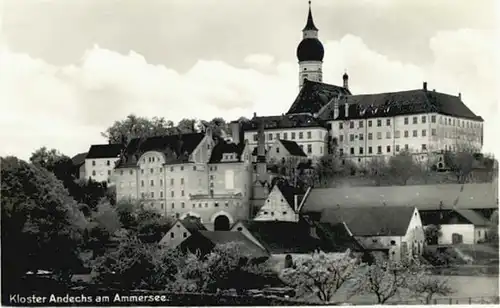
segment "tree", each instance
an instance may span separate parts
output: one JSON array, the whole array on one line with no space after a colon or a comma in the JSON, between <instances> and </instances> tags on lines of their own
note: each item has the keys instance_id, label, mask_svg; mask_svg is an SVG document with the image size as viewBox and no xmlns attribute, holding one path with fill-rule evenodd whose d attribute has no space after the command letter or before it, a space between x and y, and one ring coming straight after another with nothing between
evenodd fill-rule
<instances>
[{"instance_id":1,"label":"tree","mask_svg":"<svg viewBox=\"0 0 500 308\"><path fill-rule=\"evenodd\" d=\"M86 226L87 222L74 199L72 199L60 181L46 169L22 161L9 158L4 165L2 160L1 181L2 239L2 274L4 279L9 279L9 286L16 287L19 279L28 271L46 270L54 272L60 279L68 279L73 271L81 265L78 254L83 232Z\"/></svg>"},{"instance_id":2,"label":"tree","mask_svg":"<svg viewBox=\"0 0 500 308\"><path fill-rule=\"evenodd\" d=\"M412 275L410 277L409 290L416 298L421 300L423 304L431 304L432 299L435 295L448 296L454 292L449 285L447 278L433 276L425 269L421 267Z\"/></svg>"},{"instance_id":3,"label":"tree","mask_svg":"<svg viewBox=\"0 0 500 308\"><path fill-rule=\"evenodd\" d=\"M160 241L165 233L170 229L173 224L172 218L163 216L154 210L150 209L139 208L137 211L136 226L136 233L139 239L140 239L144 242L151 243L156 243Z\"/></svg>"},{"instance_id":4,"label":"tree","mask_svg":"<svg viewBox=\"0 0 500 308\"><path fill-rule=\"evenodd\" d=\"M474 154L475 152L473 148L463 146L455 151L446 151L444 154L444 160L445 164L456 177L457 183L465 183L469 178L473 170L476 159L475 160Z\"/></svg>"},{"instance_id":5,"label":"tree","mask_svg":"<svg viewBox=\"0 0 500 308\"><path fill-rule=\"evenodd\" d=\"M498 210L495 210L492 214L490 218L490 221L491 225L488 232L488 236L487 240L490 242L495 244L498 245L498 231L499 223L498 214Z\"/></svg>"},{"instance_id":6,"label":"tree","mask_svg":"<svg viewBox=\"0 0 500 308\"><path fill-rule=\"evenodd\" d=\"M195 119L191 119L183 118L177 125L177 129L182 133L193 133L197 132L196 125L196 121Z\"/></svg>"},{"instance_id":7,"label":"tree","mask_svg":"<svg viewBox=\"0 0 500 308\"><path fill-rule=\"evenodd\" d=\"M375 186L380 186L385 179L387 179L388 172L389 168L386 161L385 161L384 157L374 157L368 161L367 168L368 175L375 181Z\"/></svg>"},{"instance_id":8,"label":"tree","mask_svg":"<svg viewBox=\"0 0 500 308\"><path fill-rule=\"evenodd\" d=\"M30 162L35 165L46 169L55 175L57 179L63 182L64 188L65 186L73 197L77 189L75 182L75 177L73 163L70 157L67 156L55 149L48 150L45 146L33 152L30 158Z\"/></svg>"},{"instance_id":9,"label":"tree","mask_svg":"<svg viewBox=\"0 0 500 308\"><path fill-rule=\"evenodd\" d=\"M383 258L377 256L374 263L370 265L365 265L362 271L357 271L355 278L356 283L353 283L354 287L350 292L350 296L357 294L372 294L376 296L377 304L384 304L390 299L399 294L403 290L408 290L412 273L409 266L406 262L397 262L384 260Z\"/></svg>"},{"instance_id":10,"label":"tree","mask_svg":"<svg viewBox=\"0 0 500 308\"><path fill-rule=\"evenodd\" d=\"M413 157L409 152L404 150L396 155L390 157L388 164L388 173L395 182L401 185L406 185L409 179L416 173L417 169L416 165L413 159Z\"/></svg>"},{"instance_id":11,"label":"tree","mask_svg":"<svg viewBox=\"0 0 500 308\"><path fill-rule=\"evenodd\" d=\"M425 239L428 245L436 245L438 244L438 240L442 235L441 226L439 225L429 225L425 227L424 231L425 235Z\"/></svg>"},{"instance_id":12,"label":"tree","mask_svg":"<svg viewBox=\"0 0 500 308\"><path fill-rule=\"evenodd\" d=\"M150 119L143 117L138 117L130 113L124 120L114 122L114 124L105 131L101 135L107 139L110 144L126 144L133 138L144 138L163 135L172 134L173 122L162 118L154 117Z\"/></svg>"},{"instance_id":13,"label":"tree","mask_svg":"<svg viewBox=\"0 0 500 308\"><path fill-rule=\"evenodd\" d=\"M314 168L318 181L320 187L328 187L332 181L341 169L341 164L337 156L333 154L326 154L320 158Z\"/></svg>"},{"instance_id":14,"label":"tree","mask_svg":"<svg viewBox=\"0 0 500 308\"><path fill-rule=\"evenodd\" d=\"M305 258L297 260L293 267L284 269L281 276L284 282L296 289L297 295L312 294L316 294L319 300L325 303L330 302L335 293L351 278L353 273L357 270L357 259L351 257L349 251L341 256L329 256L322 252L315 253L309 258Z\"/></svg>"},{"instance_id":15,"label":"tree","mask_svg":"<svg viewBox=\"0 0 500 308\"><path fill-rule=\"evenodd\" d=\"M160 290L164 289L174 282L174 278L177 274L179 263L182 259L180 251L172 249L159 249L155 246L146 244L142 242L136 237L132 237L122 240L116 250L110 251L104 255L99 257L94 261L93 268L94 275L93 279L95 283L100 283L109 288L114 287L124 290L130 290L136 288L146 288L152 290Z\"/></svg>"}]
</instances>

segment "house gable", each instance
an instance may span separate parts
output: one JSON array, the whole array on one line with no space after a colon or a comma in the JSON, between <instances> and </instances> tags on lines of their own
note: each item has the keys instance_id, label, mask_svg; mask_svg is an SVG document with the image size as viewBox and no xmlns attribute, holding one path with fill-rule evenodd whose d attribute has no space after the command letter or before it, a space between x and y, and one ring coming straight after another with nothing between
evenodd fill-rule
<instances>
[{"instance_id":1,"label":"house gable","mask_svg":"<svg viewBox=\"0 0 500 308\"><path fill-rule=\"evenodd\" d=\"M174 248L176 247L191 236L191 232L184 226L180 220L177 220L174 224L163 237L160 241L158 245L165 246L170 248Z\"/></svg>"},{"instance_id":2,"label":"house gable","mask_svg":"<svg viewBox=\"0 0 500 308\"><path fill-rule=\"evenodd\" d=\"M259 211L254 219L254 220L259 221L283 221L298 222L298 216L295 212L293 208L294 205L289 203L277 185L275 185L271 191L264 204Z\"/></svg>"},{"instance_id":3,"label":"house gable","mask_svg":"<svg viewBox=\"0 0 500 308\"><path fill-rule=\"evenodd\" d=\"M230 230L230 231L239 232L240 232L250 240L257 245L262 248L265 249L265 248L251 233L246 227L243 222L239 221L234 224Z\"/></svg>"}]
</instances>

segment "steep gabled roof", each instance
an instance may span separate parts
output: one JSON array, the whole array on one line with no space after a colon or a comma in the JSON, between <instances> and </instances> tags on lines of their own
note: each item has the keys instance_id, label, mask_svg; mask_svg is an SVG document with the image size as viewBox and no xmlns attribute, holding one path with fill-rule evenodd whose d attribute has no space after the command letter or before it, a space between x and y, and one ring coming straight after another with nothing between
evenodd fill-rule
<instances>
[{"instance_id":1,"label":"steep gabled roof","mask_svg":"<svg viewBox=\"0 0 500 308\"><path fill-rule=\"evenodd\" d=\"M312 127L319 127L326 128L326 122L316 118L309 114L287 114L285 115L275 116L255 117L248 121L242 122L242 130L246 132L247 131L257 131L259 126L259 121L264 121L264 130L275 129L295 128Z\"/></svg>"},{"instance_id":2,"label":"steep gabled roof","mask_svg":"<svg viewBox=\"0 0 500 308\"><path fill-rule=\"evenodd\" d=\"M305 113L314 114L319 112L333 98L339 95L351 95L350 91L346 88L324 83L312 81L305 79L302 87L294 102L288 111L286 115Z\"/></svg>"},{"instance_id":3,"label":"steep gabled roof","mask_svg":"<svg viewBox=\"0 0 500 308\"><path fill-rule=\"evenodd\" d=\"M187 133L189 134L168 135L145 138L137 138L133 139L129 142L119 163L117 168L124 167L135 166L138 160L143 153L150 151L157 151L165 154L167 164L188 162L189 155L193 152L206 135L202 133Z\"/></svg>"},{"instance_id":4,"label":"steep gabled roof","mask_svg":"<svg viewBox=\"0 0 500 308\"><path fill-rule=\"evenodd\" d=\"M457 209L456 212L457 212L471 223L476 226L488 226L491 224L490 221L483 216L473 210L465 209Z\"/></svg>"},{"instance_id":5,"label":"steep gabled roof","mask_svg":"<svg viewBox=\"0 0 500 308\"><path fill-rule=\"evenodd\" d=\"M305 194L305 191L297 187L290 185L287 181L282 179L278 177L273 178L273 179L271 183L271 187L270 192L276 186L284 197L289 205L293 208L294 206L294 196L297 195L301 197Z\"/></svg>"},{"instance_id":6,"label":"steep gabled roof","mask_svg":"<svg viewBox=\"0 0 500 308\"><path fill-rule=\"evenodd\" d=\"M202 224L200 220L194 217L190 217L188 216L181 220L180 221L183 226L192 234L196 232L207 230L205 226Z\"/></svg>"},{"instance_id":7,"label":"steep gabled roof","mask_svg":"<svg viewBox=\"0 0 500 308\"><path fill-rule=\"evenodd\" d=\"M469 184L409 185L401 186L368 186L352 187L330 188L316 188L312 190L306 201L302 211L304 212L318 212L324 209L335 207L339 205L343 207L354 206L358 207L387 206L416 206L419 210L444 209L451 209L454 207L460 209L498 208L498 187L493 183L471 183Z\"/></svg>"},{"instance_id":8,"label":"steep gabled roof","mask_svg":"<svg viewBox=\"0 0 500 308\"><path fill-rule=\"evenodd\" d=\"M415 209L414 207L373 207L369 208L363 207L340 207L336 208L332 208L322 211L320 222L335 225L344 223L354 236L404 236L406 233Z\"/></svg>"},{"instance_id":9,"label":"steep gabled roof","mask_svg":"<svg viewBox=\"0 0 500 308\"><path fill-rule=\"evenodd\" d=\"M71 158L72 162L74 166L78 166L82 165L85 161L86 155L87 157L87 152L83 152L85 153L80 153Z\"/></svg>"},{"instance_id":10,"label":"steep gabled roof","mask_svg":"<svg viewBox=\"0 0 500 308\"><path fill-rule=\"evenodd\" d=\"M289 153L290 155L294 156L298 156L307 157L307 156L303 150L295 141L279 139L279 140L281 143Z\"/></svg>"},{"instance_id":11,"label":"steep gabled roof","mask_svg":"<svg viewBox=\"0 0 500 308\"><path fill-rule=\"evenodd\" d=\"M210 158L209 163L220 163L223 157L223 154L235 153L237 156L238 162L241 161L241 157L246 144L242 142L238 144L221 141L213 148Z\"/></svg>"},{"instance_id":12,"label":"steep gabled roof","mask_svg":"<svg viewBox=\"0 0 500 308\"><path fill-rule=\"evenodd\" d=\"M238 243L242 254L250 256L256 258L268 257L269 253L257 245L240 232L234 231L200 231L200 235L204 237L214 244L214 245L218 245L232 243Z\"/></svg>"},{"instance_id":13,"label":"steep gabled roof","mask_svg":"<svg viewBox=\"0 0 500 308\"><path fill-rule=\"evenodd\" d=\"M463 103L459 97L433 91L419 89L413 90L373 94L349 95L340 97L338 101L339 115L337 120L374 118L381 117L391 117L399 115L406 115L428 113L433 112L441 114L480 121L484 120L475 114ZM334 119L334 110L335 100L331 100L318 116L324 120ZM348 104L348 116L345 115L345 105Z\"/></svg>"},{"instance_id":14,"label":"steep gabled roof","mask_svg":"<svg viewBox=\"0 0 500 308\"><path fill-rule=\"evenodd\" d=\"M255 239L265 247L271 254L288 253L310 253L322 247L321 241L311 236L309 226L303 223L276 221L241 221Z\"/></svg>"},{"instance_id":15,"label":"steep gabled roof","mask_svg":"<svg viewBox=\"0 0 500 308\"><path fill-rule=\"evenodd\" d=\"M113 158L117 158L120 154L123 147L121 144L99 144L97 145L91 145L91 146L87 155L85 159Z\"/></svg>"}]
</instances>

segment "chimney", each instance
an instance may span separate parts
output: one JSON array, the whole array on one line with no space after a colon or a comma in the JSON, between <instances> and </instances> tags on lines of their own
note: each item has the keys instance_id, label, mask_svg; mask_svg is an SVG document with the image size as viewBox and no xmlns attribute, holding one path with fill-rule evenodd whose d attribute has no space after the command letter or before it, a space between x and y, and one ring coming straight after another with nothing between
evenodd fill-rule
<instances>
[{"instance_id":1,"label":"chimney","mask_svg":"<svg viewBox=\"0 0 500 308\"><path fill-rule=\"evenodd\" d=\"M256 118L257 116L256 112L253 113L253 118Z\"/></svg>"},{"instance_id":2,"label":"chimney","mask_svg":"<svg viewBox=\"0 0 500 308\"><path fill-rule=\"evenodd\" d=\"M462 96L461 98L461 93L459 91L458 96L458 97L461 101Z\"/></svg>"},{"instance_id":3,"label":"chimney","mask_svg":"<svg viewBox=\"0 0 500 308\"><path fill-rule=\"evenodd\" d=\"M427 82L423 82L423 90L426 91L427 91Z\"/></svg>"},{"instance_id":4,"label":"chimney","mask_svg":"<svg viewBox=\"0 0 500 308\"><path fill-rule=\"evenodd\" d=\"M231 135L232 139L235 144L238 144L243 141L240 138L240 125L241 125L238 121L234 121L230 123Z\"/></svg>"}]
</instances>

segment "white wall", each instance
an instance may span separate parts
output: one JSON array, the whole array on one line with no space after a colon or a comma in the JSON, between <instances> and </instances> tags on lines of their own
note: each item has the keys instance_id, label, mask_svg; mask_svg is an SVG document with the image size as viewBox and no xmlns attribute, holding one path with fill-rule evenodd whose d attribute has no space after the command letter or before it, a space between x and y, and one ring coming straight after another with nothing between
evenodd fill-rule
<instances>
[{"instance_id":1,"label":"white wall","mask_svg":"<svg viewBox=\"0 0 500 308\"><path fill-rule=\"evenodd\" d=\"M422 255L423 249L425 242L425 235L419 211L415 208L406 233L404 237L403 236L403 241L407 243L408 251L408 256L410 257L414 254Z\"/></svg>"},{"instance_id":2,"label":"white wall","mask_svg":"<svg viewBox=\"0 0 500 308\"><path fill-rule=\"evenodd\" d=\"M119 158L92 158L88 159L85 159L85 171L84 173L86 177L98 182L107 182L110 184L114 184L114 181L112 181L113 170L115 166L115 162L119 160Z\"/></svg>"},{"instance_id":3,"label":"white wall","mask_svg":"<svg viewBox=\"0 0 500 308\"><path fill-rule=\"evenodd\" d=\"M474 244L475 236L475 232L473 224L453 224L451 225L441 225L441 229L442 235L438 240L438 244L452 244L452 234L457 233L462 235L464 244Z\"/></svg>"},{"instance_id":4,"label":"white wall","mask_svg":"<svg viewBox=\"0 0 500 308\"><path fill-rule=\"evenodd\" d=\"M274 186L263 206L259 211L254 219L254 220L259 221L283 221L298 222L298 215L293 211L294 204L289 204L277 186Z\"/></svg>"},{"instance_id":5,"label":"white wall","mask_svg":"<svg viewBox=\"0 0 500 308\"><path fill-rule=\"evenodd\" d=\"M180 221L177 221L172 227L164 236L161 240L159 244L170 248L174 248L176 247L189 237L191 234L183 225Z\"/></svg>"}]
</instances>

